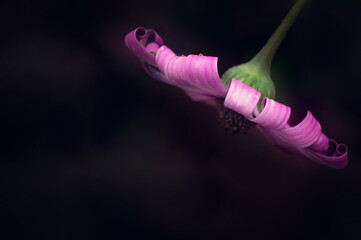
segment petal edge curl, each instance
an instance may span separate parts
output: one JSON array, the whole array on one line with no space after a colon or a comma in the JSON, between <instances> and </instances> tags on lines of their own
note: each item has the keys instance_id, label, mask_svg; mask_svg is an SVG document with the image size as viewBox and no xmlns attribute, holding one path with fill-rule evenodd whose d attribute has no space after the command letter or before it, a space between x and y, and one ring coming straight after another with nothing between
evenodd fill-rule
<instances>
[{"instance_id":1,"label":"petal edge curl","mask_svg":"<svg viewBox=\"0 0 361 240\"><path fill-rule=\"evenodd\" d=\"M321 126L314 116L312 115L310 111L308 111L306 116L300 123L293 127L284 128L280 130L280 134L288 141L293 145L300 148L308 147L317 141L321 133Z\"/></svg>"},{"instance_id":2,"label":"petal edge curl","mask_svg":"<svg viewBox=\"0 0 361 240\"><path fill-rule=\"evenodd\" d=\"M141 60L150 64L154 66L156 65L155 61L155 57L150 51L154 50L154 49L156 45L160 46L163 45L163 41L161 37L159 36L157 32L151 29L145 29L142 27L138 27L138 28L132 31L126 35L125 39L125 43L126 45L132 52L135 55ZM156 44L151 44L154 43Z\"/></svg>"},{"instance_id":3,"label":"petal edge curl","mask_svg":"<svg viewBox=\"0 0 361 240\"><path fill-rule=\"evenodd\" d=\"M163 72L171 83L185 90L195 91L205 95L213 96L213 98L224 98L228 90L223 86L218 73L217 64L218 58L214 57L194 55L184 56L178 56L171 50L167 46L163 45L158 51L155 58L157 65L161 72Z\"/></svg>"},{"instance_id":4,"label":"petal edge curl","mask_svg":"<svg viewBox=\"0 0 361 240\"><path fill-rule=\"evenodd\" d=\"M261 125L264 127L268 127L274 129L279 129L283 128L286 124L290 116L291 112L291 108L266 97L266 98L263 99L262 104L262 111L255 118L250 121L252 121Z\"/></svg>"},{"instance_id":5,"label":"petal edge curl","mask_svg":"<svg viewBox=\"0 0 361 240\"><path fill-rule=\"evenodd\" d=\"M224 106L232 110L241 114L245 117L247 118L251 115L255 108L260 98L261 94L255 89L235 79L232 79L229 85L227 94L224 102Z\"/></svg>"},{"instance_id":6,"label":"petal edge curl","mask_svg":"<svg viewBox=\"0 0 361 240\"><path fill-rule=\"evenodd\" d=\"M314 151L308 148L300 149L298 149L303 155L312 160L320 164L339 169L346 167L348 163L348 150L345 144L338 144L341 145L345 148L343 153L337 156L328 156L323 153Z\"/></svg>"}]
</instances>

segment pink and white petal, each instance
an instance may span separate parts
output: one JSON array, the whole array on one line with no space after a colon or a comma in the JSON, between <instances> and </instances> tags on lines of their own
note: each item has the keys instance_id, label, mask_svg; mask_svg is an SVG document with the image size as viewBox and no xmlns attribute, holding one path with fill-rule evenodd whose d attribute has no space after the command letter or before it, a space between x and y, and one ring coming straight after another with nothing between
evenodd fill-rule
<instances>
[{"instance_id":1,"label":"pink and white petal","mask_svg":"<svg viewBox=\"0 0 361 240\"><path fill-rule=\"evenodd\" d=\"M185 93L194 101L199 101L207 104L213 106L215 106L215 98L213 96L205 95L201 93L190 90L184 90Z\"/></svg>"},{"instance_id":2,"label":"pink and white petal","mask_svg":"<svg viewBox=\"0 0 361 240\"><path fill-rule=\"evenodd\" d=\"M279 131L265 128L258 126L259 130L274 144L281 148L286 150L297 154L302 155L320 164L325 165L336 168L343 168L347 165L348 159L347 154L348 150L346 145L342 144L338 144L333 140L329 140L326 146L330 145L334 145L334 149L328 153L325 151L316 151L311 148L297 148L290 144L287 140L283 138L283 136L279 134Z\"/></svg>"},{"instance_id":3,"label":"pink and white petal","mask_svg":"<svg viewBox=\"0 0 361 240\"><path fill-rule=\"evenodd\" d=\"M249 117L256 107L261 95L257 90L235 79L232 79L229 85L227 94L224 103L225 107L243 115L246 119Z\"/></svg>"},{"instance_id":4,"label":"pink and white petal","mask_svg":"<svg viewBox=\"0 0 361 240\"><path fill-rule=\"evenodd\" d=\"M171 59L170 60L166 68L165 69L166 72L165 73L170 80L171 81L176 85L180 87L182 87L184 82L185 76L184 66L187 58L183 56L182 57L178 57L178 56Z\"/></svg>"},{"instance_id":5,"label":"pink and white petal","mask_svg":"<svg viewBox=\"0 0 361 240\"><path fill-rule=\"evenodd\" d=\"M322 151L326 151L328 147L329 141L329 140L325 134L321 133L319 137L309 148L314 150L317 151L321 152Z\"/></svg>"},{"instance_id":6,"label":"pink and white petal","mask_svg":"<svg viewBox=\"0 0 361 240\"><path fill-rule=\"evenodd\" d=\"M226 94L227 90L223 85L219 77L217 67L217 57L211 57L194 55L190 55L186 57L177 57L167 46L163 46L158 49L156 57L156 63L161 72L165 74L171 83L183 89L193 90L204 94L212 96L215 98L224 98Z\"/></svg>"},{"instance_id":7,"label":"pink and white petal","mask_svg":"<svg viewBox=\"0 0 361 240\"><path fill-rule=\"evenodd\" d=\"M276 130L268 128L263 127L259 125L257 125L258 128L265 137L273 144L285 150L295 153L297 153L297 152L296 148L292 145L281 135L280 134L278 130Z\"/></svg>"},{"instance_id":8,"label":"pink and white petal","mask_svg":"<svg viewBox=\"0 0 361 240\"><path fill-rule=\"evenodd\" d=\"M184 71L186 72L187 77L186 81L189 83L193 83L198 89L201 89L214 96L217 98L223 98L226 96L227 90L222 83L219 76L217 66L218 58L214 57L195 55L189 55L186 62Z\"/></svg>"},{"instance_id":9,"label":"pink and white petal","mask_svg":"<svg viewBox=\"0 0 361 240\"><path fill-rule=\"evenodd\" d=\"M155 32L157 31L151 30L152 29L147 30L141 27L140 27L136 29L127 34L125 38L125 43L126 45L132 52L135 55L141 60L150 64L154 66L156 65L156 63L154 55L147 49L145 48L151 43L155 43L159 46L163 45L163 41L161 37Z\"/></svg>"},{"instance_id":10,"label":"pink and white petal","mask_svg":"<svg viewBox=\"0 0 361 240\"><path fill-rule=\"evenodd\" d=\"M156 52L159 48L160 47L157 43L153 42L149 43L146 47L146 50L150 52Z\"/></svg>"},{"instance_id":11,"label":"pink and white petal","mask_svg":"<svg viewBox=\"0 0 361 240\"><path fill-rule=\"evenodd\" d=\"M156 69L148 63L144 62L143 65L143 66L145 70L148 74L149 75L153 78L162 82L169 84L171 84L169 80L163 73Z\"/></svg>"},{"instance_id":12,"label":"pink and white petal","mask_svg":"<svg viewBox=\"0 0 361 240\"><path fill-rule=\"evenodd\" d=\"M309 111L308 110L306 117L297 125L293 127L285 128L279 130L281 135L290 142L290 144L296 146L294 147L302 148L307 147L311 145L317 141L321 133L321 126L319 123Z\"/></svg>"},{"instance_id":13,"label":"pink and white petal","mask_svg":"<svg viewBox=\"0 0 361 240\"><path fill-rule=\"evenodd\" d=\"M168 47L164 45L159 48L155 57L156 65L162 73L163 72L166 76L167 75L165 71L168 65L170 60L176 57L177 57L175 53L168 48Z\"/></svg>"},{"instance_id":14,"label":"pink and white petal","mask_svg":"<svg viewBox=\"0 0 361 240\"><path fill-rule=\"evenodd\" d=\"M314 150L308 148L300 149L299 148L300 153L301 153L308 158L320 164L330 166L328 167L338 168L338 169L346 167L348 163L348 150L346 146L347 145L341 144L340 143L342 150L339 155L333 156L328 156L323 153L314 151Z\"/></svg>"},{"instance_id":15,"label":"pink and white petal","mask_svg":"<svg viewBox=\"0 0 361 240\"><path fill-rule=\"evenodd\" d=\"M255 118L250 121L252 121L259 124L264 127L268 127L274 129L279 129L283 128L286 124L290 116L291 112L291 108L287 106L268 98L264 98L262 102L262 110L260 114L258 114Z\"/></svg>"}]
</instances>

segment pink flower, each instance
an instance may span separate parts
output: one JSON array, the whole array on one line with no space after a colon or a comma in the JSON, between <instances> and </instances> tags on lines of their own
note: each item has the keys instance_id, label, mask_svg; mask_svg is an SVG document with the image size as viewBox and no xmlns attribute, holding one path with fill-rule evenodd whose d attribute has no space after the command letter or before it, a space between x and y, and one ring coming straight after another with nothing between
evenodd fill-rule
<instances>
[{"instance_id":1,"label":"pink flower","mask_svg":"<svg viewBox=\"0 0 361 240\"><path fill-rule=\"evenodd\" d=\"M224 99L224 107L240 114L250 121L257 124L260 131L274 144L291 152L302 155L320 164L336 168L342 168L346 166L348 162L347 151L347 146L343 144L338 144L333 140L328 139L326 135L322 133L321 126L315 117L309 111L303 120L295 126L290 126L288 122L291 112L291 108L272 99L266 97L261 101L261 93L255 89L235 79L231 79L230 83L227 88L223 84L219 76L217 68L217 57L213 57L198 55L178 56L171 50L167 46L163 45L163 39L153 30L147 30L140 27L126 35L125 42L128 48L144 63L144 67L148 74L156 79L180 88L192 99L196 101L200 101L215 106L217 99ZM261 102L260 111L256 108L260 100Z\"/></svg>"},{"instance_id":2,"label":"pink flower","mask_svg":"<svg viewBox=\"0 0 361 240\"><path fill-rule=\"evenodd\" d=\"M290 126L288 122L291 112L291 108L267 97L263 98L261 105L261 111L257 111L257 105L260 101L261 93L255 89L235 79L231 80L227 88L223 85L218 73L217 66L217 57L211 57L199 55L178 56L171 50L163 44L162 38L153 30L147 30L143 28L138 28L126 35L125 42L129 49L144 63L144 67L148 74L161 81L181 88L190 98L196 101L200 101L214 106L218 99L224 99L224 107L240 114L250 121L257 124L260 131L274 144L291 152L302 155L320 164L336 168L342 168L346 166L348 161L347 156L347 146L343 144L338 144L333 140L328 139L326 135L322 133L320 124L314 116L309 111L303 120L295 126Z\"/></svg>"}]
</instances>

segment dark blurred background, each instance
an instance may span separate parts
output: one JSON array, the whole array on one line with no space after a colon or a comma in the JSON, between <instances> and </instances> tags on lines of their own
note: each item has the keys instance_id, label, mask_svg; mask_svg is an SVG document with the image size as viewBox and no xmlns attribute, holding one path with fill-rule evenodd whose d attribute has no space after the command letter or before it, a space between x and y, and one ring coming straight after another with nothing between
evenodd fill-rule
<instances>
[{"instance_id":1,"label":"dark blurred background","mask_svg":"<svg viewBox=\"0 0 361 240\"><path fill-rule=\"evenodd\" d=\"M301 112L310 109L321 123L325 134L349 146L349 166L341 171L319 165L307 159L289 154L273 146L255 128L246 135L228 133L217 122L217 113L212 107L192 101L180 90L151 79L143 70L141 64L124 45L123 39L127 33L139 26L156 29L169 47L179 54L199 53L219 57L219 72L223 73L228 67L247 61L261 48L291 7L294 1L285 0L229 1L192 0L155 2L151 1L28 1L0 2L0 90L1 120L0 177L0 239L36 238L62 239L199 239L361 239L361 200L360 103L361 5L359 1L310 1L305 7L280 48L274 60L272 74L277 90L277 99Z\"/></svg>"}]
</instances>

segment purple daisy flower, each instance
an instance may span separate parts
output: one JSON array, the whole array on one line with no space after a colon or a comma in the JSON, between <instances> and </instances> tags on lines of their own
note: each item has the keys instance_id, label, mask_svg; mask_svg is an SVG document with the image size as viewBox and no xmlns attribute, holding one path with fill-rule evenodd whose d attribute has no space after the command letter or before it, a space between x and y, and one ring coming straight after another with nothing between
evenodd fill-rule
<instances>
[{"instance_id":1,"label":"purple daisy flower","mask_svg":"<svg viewBox=\"0 0 361 240\"><path fill-rule=\"evenodd\" d=\"M143 62L146 72L153 78L180 88L194 101L200 101L216 107L221 118L225 121L226 127L236 132L247 129L255 125L272 143L291 152L302 155L320 164L336 168L344 168L348 162L348 150L346 144L339 144L335 141L330 139L322 132L321 125L313 115L308 111L304 119L293 127L288 123L291 113L291 108L274 100L275 90L270 75L270 68L272 59L283 38L300 10L304 1L298 0L267 43L257 55L249 62L232 68L226 71L221 78L218 73L217 62L219 58L199 55L178 56L164 44L162 38L153 30L140 27L127 34L125 38L125 45Z\"/></svg>"}]
</instances>

